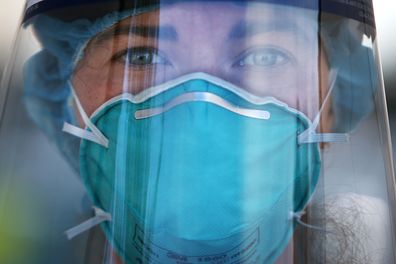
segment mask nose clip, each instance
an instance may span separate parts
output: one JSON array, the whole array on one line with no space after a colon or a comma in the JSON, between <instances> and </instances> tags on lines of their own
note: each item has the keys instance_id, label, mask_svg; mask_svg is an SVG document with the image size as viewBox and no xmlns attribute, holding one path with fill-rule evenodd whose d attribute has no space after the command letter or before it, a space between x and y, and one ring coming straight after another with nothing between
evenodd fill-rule
<instances>
[{"instance_id":1,"label":"mask nose clip","mask_svg":"<svg viewBox=\"0 0 396 264\"><path fill-rule=\"evenodd\" d=\"M143 119L155 116L166 112L177 106L190 102L205 102L214 104L230 111L237 114L248 117L253 118L265 120L269 120L271 116L269 111L242 108L234 105L217 95L213 93L207 92L189 92L178 96L165 104L163 107L151 108L135 111L135 119Z\"/></svg>"}]
</instances>

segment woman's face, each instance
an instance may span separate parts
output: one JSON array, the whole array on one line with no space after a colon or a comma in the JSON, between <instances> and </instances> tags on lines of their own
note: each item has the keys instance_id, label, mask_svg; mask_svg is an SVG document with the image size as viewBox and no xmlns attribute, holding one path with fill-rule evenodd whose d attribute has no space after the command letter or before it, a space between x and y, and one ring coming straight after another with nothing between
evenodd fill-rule
<instances>
[{"instance_id":1,"label":"woman's face","mask_svg":"<svg viewBox=\"0 0 396 264\"><path fill-rule=\"evenodd\" d=\"M86 113L90 115L105 102L114 97L123 93L137 94L153 86L158 85L190 73L203 72L227 81L259 97L273 97L304 113L312 120L318 112L328 88L328 68L324 54L321 50L318 32L317 12L313 11L266 4L204 3L193 2L169 5L163 8L124 19L109 29L99 34L90 41L85 49L83 58L79 61L72 80L76 92ZM328 130L332 120L330 110L325 107L322 117L322 130ZM282 256L279 263L285 263Z\"/></svg>"},{"instance_id":2,"label":"woman's face","mask_svg":"<svg viewBox=\"0 0 396 264\"><path fill-rule=\"evenodd\" d=\"M195 2L169 5L163 8L124 19L109 29L99 34L90 41L85 49L83 58L79 61L72 80L77 94L87 114L91 115L98 107L111 98L123 93L136 94L152 86L157 85L189 73L202 72L224 79L260 97L272 96L303 112L312 119L317 114L320 103L326 93L328 69L325 58L319 47L317 13L313 11L267 4L199 3Z\"/></svg>"}]
</instances>

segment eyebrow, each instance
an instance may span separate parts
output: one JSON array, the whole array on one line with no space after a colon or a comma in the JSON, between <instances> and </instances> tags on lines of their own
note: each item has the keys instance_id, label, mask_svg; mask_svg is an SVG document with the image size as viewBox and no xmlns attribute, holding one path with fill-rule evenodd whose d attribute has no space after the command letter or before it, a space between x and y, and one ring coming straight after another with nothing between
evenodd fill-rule
<instances>
[{"instance_id":1,"label":"eyebrow","mask_svg":"<svg viewBox=\"0 0 396 264\"><path fill-rule=\"evenodd\" d=\"M304 30L296 24L289 21L279 20L268 22L249 22L244 20L237 23L230 31L229 36L228 34L229 39L241 39L254 36L254 35L266 33L271 32L290 32L302 37L307 40L309 39L307 34L305 30Z\"/></svg>"},{"instance_id":2,"label":"eyebrow","mask_svg":"<svg viewBox=\"0 0 396 264\"><path fill-rule=\"evenodd\" d=\"M178 34L174 27L165 25L163 26L137 26L123 25L119 25L99 35L96 39L97 43L101 43L107 40L114 38L115 36L128 35L135 35L147 38L159 39L163 39L167 40L176 41L178 40Z\"/></svg>"}]
</instances>

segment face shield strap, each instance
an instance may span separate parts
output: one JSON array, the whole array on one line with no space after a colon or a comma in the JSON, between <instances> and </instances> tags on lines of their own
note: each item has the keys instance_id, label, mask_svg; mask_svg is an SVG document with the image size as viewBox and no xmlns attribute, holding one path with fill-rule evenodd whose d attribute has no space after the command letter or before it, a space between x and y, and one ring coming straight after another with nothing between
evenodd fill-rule
<instances>
[{"instance_id":1,"label":"face shield strap","mask_svg":"<svg viewBox=\"0 0 396 264\"><path fill-rule=\"evenodd\" d=\"M325 106L328 102L331 94L334 89L338 73L338 69L331 69L330 74L329 90L318 113L314 119L310 127L299 135L298 136L298 143L301 144L313 143L338 142L345 142L349 141L349 134L345 133L317 133L316 130L320 122L320 118Z\"/></svg>"},{"instance_id":2,"label":"face shield strap","mask_svg":"<svg viewBox=\"0 0 396 264\"><path fill-rule=\"evenodd\" d=\"M82 129L80 127L64 122L64 125L62 131L86 140L94 142L107 148L109 143L108 140L100 131L91 121L84 110L77 96L71 83L69 82L71 88L73 98L74 98L78 110L83 121L86 126L91 131Z\"/></svg>"},{"instance_id":3,"label":"face shield strap","mask_svg":"<svg viewBox=\"0 0 396 264\"><path fill-rule=\"evenodd\" d=\"M66 237L67 235L68 240L70 240L82 233L104 222L108 221L112 221L112 218L110 214L97 207L93 206L95 216L76 226L65 231Z\"/></svg>"}]
</instances>

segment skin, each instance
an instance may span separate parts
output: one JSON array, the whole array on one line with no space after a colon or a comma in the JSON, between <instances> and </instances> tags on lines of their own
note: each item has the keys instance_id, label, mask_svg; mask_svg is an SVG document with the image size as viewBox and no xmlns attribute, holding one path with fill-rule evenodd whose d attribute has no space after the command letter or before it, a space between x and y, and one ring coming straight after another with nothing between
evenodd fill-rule
<instances>
[{"instance_id":1,"label":"skin","mask_svg":"<svg viewBox=\"0 0 396 264\"><path fill-rule=\"evenodd\" d=\"M295 9L264 4L253 4L248 7L226 3L221 4L211 3L181 3L166 7L160 11L149 12L122 20L114 26L93 38L87 45L84 51L84 56L77 65L72 81L76 93L88 116L92 115L97 108L110 99L123 93L137 94L154 85L160 84L189 73L204 72L223 79L261 97L271 96L304 113L312 120L317 114L328 90L328 77L329 69L325 53L318 44L317 14L312 11ZM324 107L318 131L325 132L330 131L333 119L330 100ZM293 247L291 243L276 263L292 263ZM131 24L133 28L162 26L158 30L147 31L142 34L130 32ZM114 263L121 264L120 258L113 253ZM158 36L151 36L151 32L156 32ZM79 118L82 128L84 123Z\"/></svg>"},{"instance_id":2,"label":"skin","mask_svg":"<svg viewBox=\"0 0 396 264\"><path fill-rule=\"evenodd\" d=\"M122 93L136 94L153 85L160 84L186 74L196 72L204 72L226 80L258 96L272 96L303 112L312 120L318 112L320 103L328 86L326 78L328 70L323 53L318 46L316 14L312 11L291 9L263 4L256 4L247 8L231 4L189 3L181 3L156 11L146 13L123 20L91 40L84 51L85 56L77 65L72 81L77 94L86 112L89 116L101 105L108 100ZM126 33L114 36L115 31L121 31L131 25L149 27L164 26L158 30L159 38ZM127 61L129 47L129 54L151 54L158 53L155 60L166 62L149 65L137 65ZM245 35L236 29L242 22L258 28L270 28L263 32L253 29L254 33ZM177 34L176 40L169 36L169 27ZM261 58L266 62L259 66L255 61ZM143 47L147 50L138 50ZM321 63L318 68L318 59Z\"/></svg>"}]
</instances>

